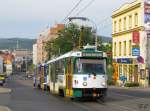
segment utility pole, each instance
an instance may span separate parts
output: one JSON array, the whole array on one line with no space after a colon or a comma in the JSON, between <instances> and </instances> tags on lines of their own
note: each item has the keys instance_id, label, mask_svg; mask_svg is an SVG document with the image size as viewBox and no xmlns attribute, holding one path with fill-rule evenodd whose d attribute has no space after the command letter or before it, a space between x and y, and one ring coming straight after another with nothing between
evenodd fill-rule
<instances>
[{"instance_id":1,"label":"utility pole","mask_svg":"<svg viewBox=\"0 0 150 111\"><path fill-rule=\"evenodd\" d=\"M82 26L81 28L79 40L79 49L82 49L83 47L83 33L84 27Z\"/></svg>"}]
</instances>

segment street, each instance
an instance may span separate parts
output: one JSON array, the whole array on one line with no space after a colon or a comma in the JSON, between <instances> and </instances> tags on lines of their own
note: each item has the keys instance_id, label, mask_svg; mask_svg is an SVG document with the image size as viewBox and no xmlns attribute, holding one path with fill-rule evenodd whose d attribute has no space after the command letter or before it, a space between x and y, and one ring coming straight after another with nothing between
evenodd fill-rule
<instances>
[{"instance_id":1,"label":"street","mask_svg":"<svg viewBox=\"0 0 150 111\"><path fill-rule=\"evenodd\" d=\"M108 92L108 96L105 102L86 100L88 101L71 100L66 98L62 98L58 96L50 94L49 92L45 92L37 89L32 88L32 80L27 79L22 75L13 75L7 82L7 83L4 87L10 88L11 92L0 93L0 106L4 106L7 107L13 111L149 111L150 109L150 105L149 107L150 101L150 96L149 91L139 90L134 90L118 88L109 88Z\"/></svg>"}]
</instances>

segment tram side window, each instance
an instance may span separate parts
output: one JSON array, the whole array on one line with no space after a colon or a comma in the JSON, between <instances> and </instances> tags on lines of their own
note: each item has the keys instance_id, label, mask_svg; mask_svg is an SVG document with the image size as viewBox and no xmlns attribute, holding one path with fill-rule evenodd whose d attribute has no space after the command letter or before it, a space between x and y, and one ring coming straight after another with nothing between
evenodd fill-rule
<instances>
[{"instance_id":1,"label":"tram side window","mask_svg":"<svg viewBox=\"0 0 150 111\"><path fill-rule=\"evenodd\" d=\"M54 82L55 80L55 73L56 75L55 71L56 73L55 68L55 64L53 63L52 62L50 66L51 74L51 81Z\"/></svg>"},{"instance_id":2,"label":"tram side window","mask_svg":"<svg viewBox=\"0 0 150 111\"><path fill-rule=\"evenodd\" d=\"M63 75L64 73L64 61L62 60L58 60L60 61L57 61L56 65L56 69L57 75Z\"/></svg>"}]
</instances>

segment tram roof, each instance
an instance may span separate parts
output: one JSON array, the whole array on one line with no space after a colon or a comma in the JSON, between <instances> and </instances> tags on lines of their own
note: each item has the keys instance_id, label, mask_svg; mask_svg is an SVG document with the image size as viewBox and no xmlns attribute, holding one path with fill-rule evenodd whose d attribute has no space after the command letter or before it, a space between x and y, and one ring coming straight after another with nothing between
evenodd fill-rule
<instances>
[{"instance_id":1,"label":"tram roof","mask_svg":"<svg viewBox=\"0 0 150 111\"><path fill-rule=\"evenodd\" d=\"M48 61L47 64L52 63L59 60L69 57L82 57L82 53L84 52L81 51L71 51L67 53L58 57ZM99 52L103 53L103 57L107 57L105 53L101 51L96 51Z\"/></svg>"},{"instance_id":2,"label":"tram roof","mask_svg":"<svg viewBox=\"0 0 150 111\"><path fill-rule=\"evenodd\" d=\"M48 64L54 62L58 60L60 60L64 58L71 57L81 57L82 56L82 52L80 51L71 51L63 55L51 60L46 63Z\"/></svg>"}]
</instances>

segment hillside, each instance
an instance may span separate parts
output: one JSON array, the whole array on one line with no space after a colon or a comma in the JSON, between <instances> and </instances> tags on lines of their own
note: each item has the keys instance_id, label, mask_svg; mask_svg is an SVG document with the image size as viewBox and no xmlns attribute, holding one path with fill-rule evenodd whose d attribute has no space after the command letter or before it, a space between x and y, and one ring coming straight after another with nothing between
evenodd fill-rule
<instances>
[{"instance_id":1,"label":"hillside","mask_svg":"<svg viewBox=\"0 0 150 111\"><path fill-rule=\"evenodd\" d=\"M31 39L21 38L0 38L0 49L15 49L17 46L17 40L18 42L18 46L19 48L28 49L32 49L32 45L37 41L35 39Z\"/></svg>"},{"instance_id":2,"label":"hillside","mask_svg":"<svg viewBox=\"0 0 150 111\"><path fill-rule=\"evenodd\" d=\"M112 43L112 38L110 37L102 36L98 36L102 41L103 42L108 42Z\"/></svg>"}]
</instances>

